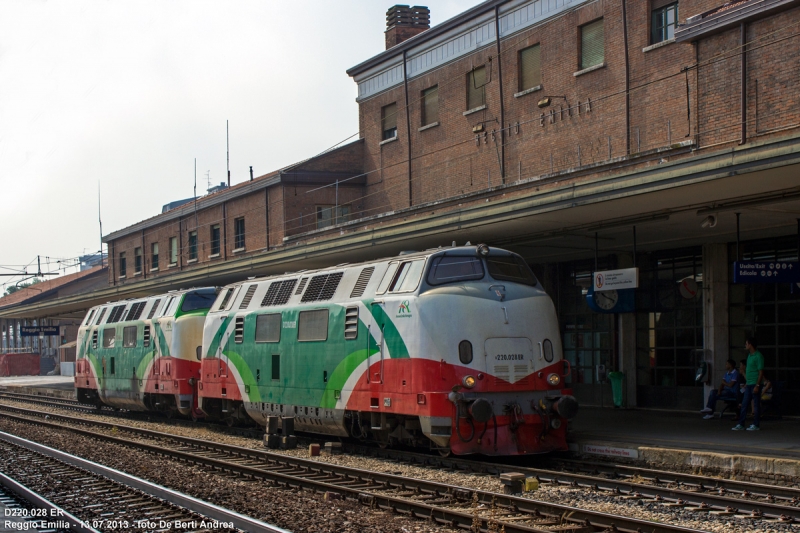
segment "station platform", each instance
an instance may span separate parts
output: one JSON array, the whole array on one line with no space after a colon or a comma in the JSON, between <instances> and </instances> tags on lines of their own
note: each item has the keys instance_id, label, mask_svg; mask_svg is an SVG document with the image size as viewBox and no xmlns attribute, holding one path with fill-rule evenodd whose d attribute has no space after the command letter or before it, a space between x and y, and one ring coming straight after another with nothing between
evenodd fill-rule
<instances>
[{"instance_id":1,"label":"station platform","mask_svg":"<svg viewBox=\"0 0 800 533\"><path fill-rule=\"evenodd\" d=\"M732 413L726 413L724 419L704 420L701 414L639 409L614 409L583 406L570 425L568 440L572 451L584 455L644 462L655 466L678 467L715 474L766 480L800 481L800 420L786 417L779 419L771 417L761 420L761 431L732 431L737 422Z\"/></svg>"},{"instance_id":2,"label":"station platform","mask_svg":"<svg viewBox=\"0 0 800 533\"><path fill-rule=\"evenodd\" d=\"M29 394L38 394L63 398L70 398L74 397L74 377L70 376L18 376L14 377L0 377L0 390L8 389L18 393Z\"/></svg>"}]
</instances>

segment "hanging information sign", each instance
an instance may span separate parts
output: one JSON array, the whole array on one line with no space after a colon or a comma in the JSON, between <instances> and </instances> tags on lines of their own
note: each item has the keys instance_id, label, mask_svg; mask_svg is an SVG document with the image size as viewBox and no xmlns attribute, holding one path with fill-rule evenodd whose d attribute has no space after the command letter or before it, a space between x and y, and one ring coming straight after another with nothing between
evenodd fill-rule
<instances>
[{"instance_id":1,"label":"hanging information sign","mask_svg":"<svg viewBox=\"0 0 800 533\"><path fill-rule=\"evenodd\" d=\"M788 261L772 261L768 262L754 261L746 262L734 262L734 283L743 284L768 283L793 283L800 282L800 263Z\"/></svg>"}]
</instances>

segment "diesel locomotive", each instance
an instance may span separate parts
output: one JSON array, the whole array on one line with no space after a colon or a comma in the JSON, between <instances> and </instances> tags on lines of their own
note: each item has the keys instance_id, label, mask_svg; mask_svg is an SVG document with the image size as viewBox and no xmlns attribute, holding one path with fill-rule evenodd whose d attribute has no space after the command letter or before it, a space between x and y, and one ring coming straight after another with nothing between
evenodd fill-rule
<instances>
[{"instance_id":1,"label":"diesel locomotive","mask_svg":"<svg viewBox=\"0 0 800 533\"><path fill-rule=\"evenodd\" d=\"M216 296L216 288L205 288L177 291L144 298L109 303L91 308L80 325L77 341L76 368L74 381L77 399L83 403L137 411L161 411L168 415L177 414L194 417L198 416L196 391L200 367L202 337L204 320Z\"/></svg>"},{"instance_id":2,"label":"diesel locomotive","mask_svg":"<svg viewBox=\"0 0 800 533\"><path fill-rule=\"evenodd\" d=\"M524 260L510 251L478 245L405 253L393 258L243 281L226 286L219 293L204 321L200 373L197 385L198 407L208 416L234 423L252 420L266 426L270 417L292 417L298 431L370 440L386 446L398 444L431 447L445 454L519 455L566 450L566 427L579 406L563 383L570 365L564 360L554 304Z\"/></svg>"}]
</instances>

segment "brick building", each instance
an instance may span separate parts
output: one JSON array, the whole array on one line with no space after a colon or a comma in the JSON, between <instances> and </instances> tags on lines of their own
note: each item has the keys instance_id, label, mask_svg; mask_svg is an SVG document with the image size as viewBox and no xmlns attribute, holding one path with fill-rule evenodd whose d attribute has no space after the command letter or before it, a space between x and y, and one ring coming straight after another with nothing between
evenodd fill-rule
<instances>
[{"instance_id":1,"label":"brick building","mask_svg":"<svg viewBox=\"0 0 800 533\"><path fill-rule=\"evenodd\" d=\"M108 289L84 298L82 305L188 285L219 284L249 276L323 266L469 240L513 249L527 259L556 302L573 386L582 403L607 404L611 392L600 370L617 369L626 373L627 405L695 409L708 389L694 379L696 367L706 361L714 383L729 356L740 360L745 335L757 335L765 349L768 376L785 386L786 406L800 395L800 285L735 283L734 260L797 261L800 208L800 112L797 83L800 66L800 0L747 0L724 4L723 0L488 0L432 28L426 7L393 6L387 14L386 50L347 70L358 86L360 140L311 159L196 200L106 236L110 258ZM595 271L637 266L640 280L631 308L600 311L587 306L587 291Z\"/></svg>"}]
</instances>

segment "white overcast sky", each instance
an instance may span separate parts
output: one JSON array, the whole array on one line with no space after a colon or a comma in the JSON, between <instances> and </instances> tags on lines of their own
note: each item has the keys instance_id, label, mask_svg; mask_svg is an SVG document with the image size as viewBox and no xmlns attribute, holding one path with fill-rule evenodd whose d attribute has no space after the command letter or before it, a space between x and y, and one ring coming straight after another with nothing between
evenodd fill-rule
<instances>
[{"instance_id":1,"label":"white overcast sky","mask_svg":"<svg viewBox=\"0 0 800 533\"><path fill-rule=\"evenodd\" d=\"M384 50L385 11L395 3L390 0L292 0L179 1L113 0L1 0L0 7L0 268L1 273L36 261L37 254L53 262L97 251L100 245L97 208L98 182L102 201L103 233L107 234L159 213L164 203L193 196L194 161L197 157L198 195L206 191L208 170L213 185L226 180L226 120L230 120L230 165L233 184L248 180L250 164L258 176L316 154L358 132L356 85L344 71ZM427 0L433 26L477 4L479 0ZM18 281L0 276L0 284Z\"/></svg>"}]
</instances>

